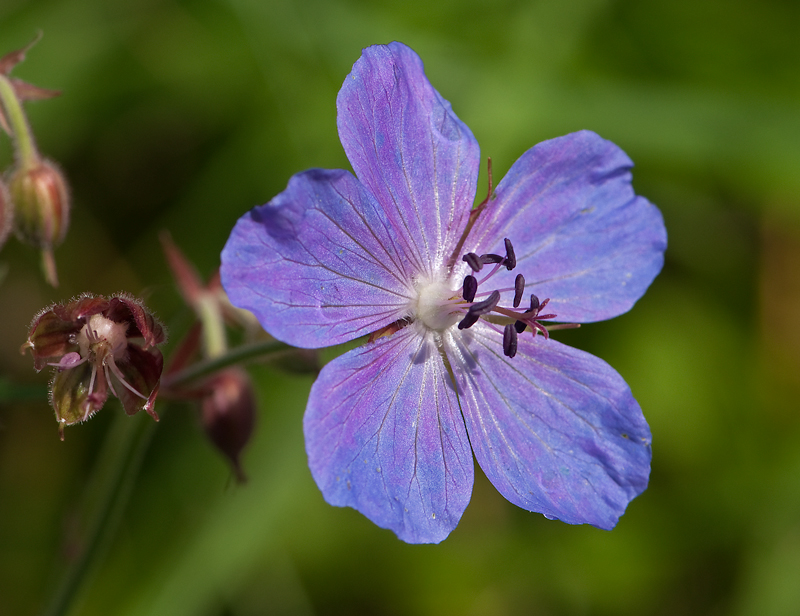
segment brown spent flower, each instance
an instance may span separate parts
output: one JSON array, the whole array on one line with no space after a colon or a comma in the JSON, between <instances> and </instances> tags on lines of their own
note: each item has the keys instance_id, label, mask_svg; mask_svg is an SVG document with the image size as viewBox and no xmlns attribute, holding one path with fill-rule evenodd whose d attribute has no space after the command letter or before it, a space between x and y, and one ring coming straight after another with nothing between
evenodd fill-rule
<instances>
[{"instance_id":1,"label":"brown spent flower","mask_svg":"<svg viewBox=\"0 0 800 616\"><path fill-rule=\"evenodd\" d=\"M33 319L27 341L20 350L31 349L37 372L48 366L54 366L56 371L50 387L50 398L59 426L59 434L63 441L65 426L85 421L102 408L110 393L119 398L128 416L144 410L158 421L154 407L163 366L163 358L156 345L163 343L166 337L163 327L139 300L125 294L114 295L110 298L85 294L65 304L56 304L45 309Z\"/></svg>"}]
</instances>

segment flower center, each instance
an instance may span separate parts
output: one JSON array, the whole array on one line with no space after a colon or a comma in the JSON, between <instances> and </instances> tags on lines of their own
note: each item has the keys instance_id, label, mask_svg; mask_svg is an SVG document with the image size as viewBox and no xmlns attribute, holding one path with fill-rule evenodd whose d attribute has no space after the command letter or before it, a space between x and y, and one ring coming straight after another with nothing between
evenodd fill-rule
<instances>
[{"instance_id":1,"label":"flower center","mask_svg":"<svg viewBox=\"0 0 800 616\"><path fill-rule=\"evenodd\" d=\"M81 357L85 358L91 353L102 362L105 356L110 353L112 357L119 358L124 354L127 346L127 324L114 322L100 314L96 314L91 316L79 333L76 341L79 347Z\"/></svg>"},{"instance_id":2,"label":"flower center","mask_svg":"<svg viewBox=\"0 0 800 616\"><path fill-rule=\"evenodd\" d=\"M89 395L84 403L86 408L84 421L93 408L92 394L98 371L102 371L109 388L114 395L119 398L121 393L116 390L111 377L111 373L129 391L136 396L146 400L147 396L126 381L125 376L117 365L117 361L124 361L126 356L128 344L127 333L128 327L127 323L118 323L100 314L96 314L91 316L86 324L79 333L76 341L80 350L81 359L75 365L88 360L92 366L92 371L88 389Z\"/></svg>"},{"instance_id":3,"label":"flower center","mask_svg":"<svg viewBox=\"0 0 800 616\"><path fill-rule=\"evenodd\" d=\"M504 266L509 272L516 267L515 253L510 239L504 239L506 255L466 253L462 258L473 272L465 276L461 290L453 290L442 278L416 280L416 298L410 303L410 315L370 334L369 342L394 333L414 321L428 330L442 332L457 324L459 330L469 329L482 318L487 324L501 334L504 354L513 358L517 353L518 336L530 328L534 337L540 333L548 339L550 329L577 328L578 324L561 324L545 326L540 321L556 318L557 314L541 314L549 302L549 298L542 301L534 294L530 294L530 302L528 308L520 308L525 286L525 280L522 274L518 274L512 287L479 292L479 286L483 286ZM512 307L499 305L503 292L513 292ZM492 265L491 270L483 274L480 280L474 275L483 270L484 265Z\"/></svg>"},{"instance_id":4,"label":"flower center","mask_svg":"<svg viewBox=\"0 0 800 616\"><path fill-rule=\"evenodd\" d=\"M453 291L447 284L439 280L431 281L425 280L418 282L416 304L412 309L415 320L420 322L429 329L440 332L456 324L462 316L459 304L462 304L457 291Z\"/></svg>"}]
</instances>

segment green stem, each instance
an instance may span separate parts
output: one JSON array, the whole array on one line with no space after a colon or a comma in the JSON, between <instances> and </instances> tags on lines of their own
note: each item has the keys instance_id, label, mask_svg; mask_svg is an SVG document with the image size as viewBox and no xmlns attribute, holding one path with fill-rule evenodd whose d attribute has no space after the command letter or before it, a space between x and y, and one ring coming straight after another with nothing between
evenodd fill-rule
<instances>
[{"instance_id":1,"label":"green stem","mask_svg":"<svg viewBox=\"0 0 800 616\"><path fill-rule=\"evenodd\" d=\"M240 346L233 349L222 355L196 363L187 368L173 374L163 377L161 381L161 393L167 396L174 390L192 381L209 375L223 368L255 358L263 358L290 349L287 344L274 340L269 340Z\"/></svg>"},{"instance_id":2,"label":"green stem","mask_svg":"<svg viewBox=\"0 0 800 616\"><path fill-rule=\"evenodd\" d=\"M40 157L35 145L33 136L26 119L22 106L10 81L5 75L0 74L0 99L7 114L16 144L20 164L22 169L29 169L39 164Z\"/></svg>"},{"instance_id":3,"label":"green stem","mask_svg":"<svg viewBox=\"0 0 800 616\"><path fill-rule=\"evenodd\" d=\"M214 294L203 292L199 296L195 307L199 318L202 324L204 351L205 358L214 358L225 354L227 350L227 343L224 323L219 303Z\"/></svg>"},{"instance_id":4,"label":"green stem","mask_svg":"<svg viewBox=\"0 0 800 616\"><path fill-rule=\"evenodd\" d=\"M86 487L84 495L85 509L93 512L87 523L83 541L83 548L76 560L69 565L55 595L45 611L44 616L64 616L74 609L76 600L88 588L91 576L103 560L128 501L148 446L157 424L144 414L133 418L119 414L99 455L92 478Z\"/></svg>"}]
</instances>

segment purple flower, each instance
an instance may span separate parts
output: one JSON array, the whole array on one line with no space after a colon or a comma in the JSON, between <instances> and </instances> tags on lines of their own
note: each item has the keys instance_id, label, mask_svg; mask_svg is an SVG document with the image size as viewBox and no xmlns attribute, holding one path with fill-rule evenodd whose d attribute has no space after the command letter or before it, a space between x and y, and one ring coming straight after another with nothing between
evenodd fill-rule
<instances>
[{"instance_id":1,"label":"purple flower","mask_svg":"<svg viewBox=\"0 0 800 616\"><path fill-rule=\"evenodd\" d=\"M407 46L397 43L367 48L345 81L337 99L339 136L355 172L313 169L293 176L283 193L239 219L222 254L222 282L234 305L252 310L272 336L295 346L315 348L342 343L369 334L369 342L328 363L313 386L303 422L311 474L330 504L355 508L408 543L440 542L455 528L471 496L475 458L497 489L514 505L571 523L612 529L630 501L647 487L651 454L649 428L625 381L604 361L549 338L544 321L589 322L614 317L629 310L661 269L667 238L659 210L631 189L630 160L618 147L587 130L544 142L524 153L487 201L472 210L480 162L477 141L426 78L420 58Z\"/></svg>"}]
</instances>

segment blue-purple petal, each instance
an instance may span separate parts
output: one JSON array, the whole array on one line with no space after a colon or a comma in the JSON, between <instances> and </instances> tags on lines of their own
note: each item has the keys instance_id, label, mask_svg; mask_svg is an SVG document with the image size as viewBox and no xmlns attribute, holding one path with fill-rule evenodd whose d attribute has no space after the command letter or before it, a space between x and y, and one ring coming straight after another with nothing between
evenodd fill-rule
<instances>
[{"instance_id":1,"label":"blue-purple petal","mask_svg":"<svg viewBox=\"0 0 800 616\"><path fill-rule=\"evenodd\" d=\"M267 331L280 340L296 346L314 348L341 343L375 331L405 316L412 291L410 265L397 250L397 236L386 216L356 178L346 171L314 169L293 176L286 190L267 204L254 209L238 221L222 253L221 279L232 304L253 312Z\"/></svg>"},{"instance_id":2,"label":"blue-purple petal","mask_svg":"<svg viewBox=\"0 0 800 616\"><path fill-rule=\"evenodd\" d=\"M479 146L468 127L454 114L449 103L433 88L425 75L422 62L415 52L403 44L395 42L366 48L343 83L337 99L338 125L341 142L357 176L383 207L394 228L402 235L402 244L408 259L417 262L419 272L431 277L448 259L459 238L474 200L480 160Z\"/></svg>"},{"instance_id":3,"label":"blue-purple petal","mask_svg":"<svg viewBox=\"0 0 800 616\"><path fill-rule=\"evenodd\" d=\"M502 272L496 281L499 287L513 287L514 276L519 272L525 276L527 293L535 293L540 299L551 298L548 311L557 313L559 321L588 322L610 318L628 311L660 271L666 246L666 233L660 211L645 199L635 195L631 183L631 161L619 147L588 130L539 143L520 157L497 187L496 198L481 216L467 242L466 248L478 252L502 252L504 237L512 241L517 256L517 268L512 272Z\"/></svg>"},{"instance_id":4,"label":"blue-purple petal","mask_svg":"<svg viewBox=\"0 0 800 616\"><path fill-rule=\"evenodd\" d=\"M393 530L401 540L411 543L438 543L455 528L470 499L474 470L471 450L452 383L432 336L418 333L413 325L391 336L353 350L334 360L325 367L312 388L304 421L305 438L311 472L326 500L332 505L353 507L379 526Z\"/></svg>"},{"instance_id":5,"label":"blue-purple petal","mask_svg":"<svg viewBox=\"0 0 800 616\"><path fill-rule=\"evenodd\" d=\"M455 347L448 353L458 382L461 406L475 455L486 476L509 501L523 508L573 524L587 523L603 529L613 528L631 500L647 487L651 455L651 435L640 408L627 385L616 371L599 358L540 336L534 339L529 332L519 337L517 354L512 360L503 355L500 333L480 323L455 340Z\"/></svg>"}]
</instances>

